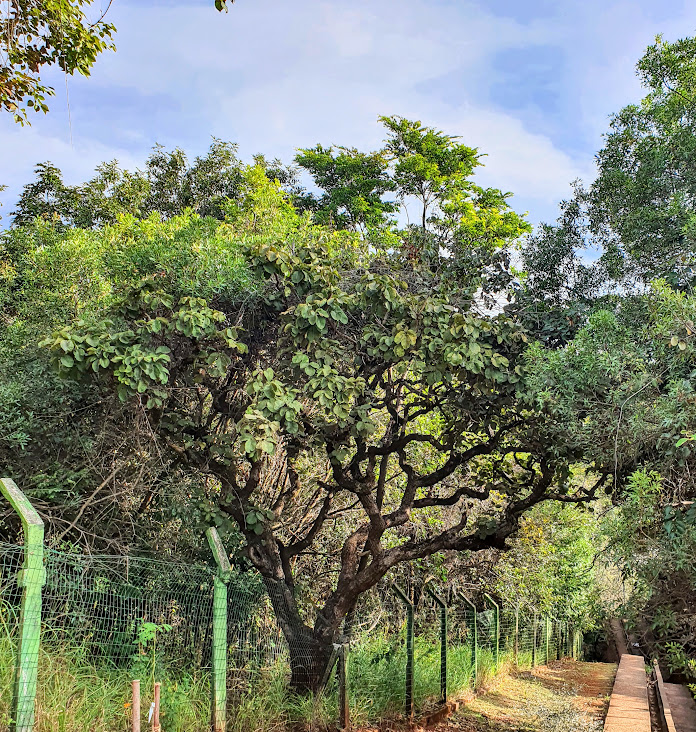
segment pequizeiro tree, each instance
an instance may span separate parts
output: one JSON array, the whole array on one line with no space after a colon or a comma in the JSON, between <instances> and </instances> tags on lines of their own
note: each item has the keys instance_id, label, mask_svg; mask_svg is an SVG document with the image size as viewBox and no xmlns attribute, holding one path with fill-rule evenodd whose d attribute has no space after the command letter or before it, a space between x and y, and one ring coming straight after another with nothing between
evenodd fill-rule
<instances>
[{"instance_id":1,"label":"pequizeiro tree","mask_svg":"<svg viewBox=\"0 0 696 732\"><path fill-rule=\"evenodd\" d=\"M232 519L243 536L245 555L262 576L291 653L292 685L298 689L317 689L332 648L360 597L400 563L447 551L503 547L526 511L544 500L591 501L607 474L574 488L566 479L574 455L553 450L543 413L535 410L525 391L525 333L503 314L478 313L468 285L460 289L445 260L437 270L376 249L353 232L327 229L298 214L260 167L245 171L242 197L227 207L227 227L240 246L256 284L241 297L179 297L166 270L127 291L108 314L95 313L56 332L45 341L62 373L73 378L94 379L143 414L160 451L214 484L219 516ZM334 576L314 608L300 607L296 591L299 556L314 554L328 558Z\"/></svg>"}]
</instances>

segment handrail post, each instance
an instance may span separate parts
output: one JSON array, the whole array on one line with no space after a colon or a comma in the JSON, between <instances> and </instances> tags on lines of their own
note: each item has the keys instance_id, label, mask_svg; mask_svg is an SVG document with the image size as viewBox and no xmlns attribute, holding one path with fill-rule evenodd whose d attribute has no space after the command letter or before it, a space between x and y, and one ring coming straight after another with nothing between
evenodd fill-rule
<instances>
[{"instance_id":1,"label":"handrail post","mask_svg":"<svg viewBox=\"0 0 696 732\"><path fill-rule=\"evenodd\" d=\"M431 587L427 587L426 590L430 596L440 608L440 648L441 652L440 675L441 701L444 705L447 701L447 646L448 620L447 605L434 591Z\"/></svg>"},{"instance_id":2,"label":"handrail post","mask_svg":"<svg viewBox=\"0 0 696 732\"><path fill-rule=\"evenodd\" d=\"M46 577L43 560L44 523L27 498L10 478L0 478L0 491L20 517L24 536L24 563L17 579L18 586L23 588L21 604L20 625L20 636L17 651L17 659L13 687L13 719L10 725L11 732L33 732L35 717L35 704L41 629L42 591Z\"/></svg>"},{"instance_id":3,"label":"handrail post","mask_svg":"<svg viewBox=\"0 0 696 732\"><path fill-rule=\"evenodd\" d=\"M206 536L217 566L217 572L214 578L213 603L212 693L212 718L214 732L225 732L226 726L227 664L227 644L228 584L231 577L231 566L226 552L216 528L211 526L206 532Z\"/></svg>"},{"instance_id":4,"label":"handrail post","mask_svg":"<svg viewBox=\"0 0 696 732\"><path fill-rule=\"evenodd\" d=\"M396 584L392 584L392 588L396 595L406 606L407 617L406 640L406 652L407 656L406 660L405 697L405 715L408 721L412 721L414 716L414 701L413 697L414 681L414 608L412 603L402 590Z\"/></svg>"},{"instance_id":5,"label":"handrail post","mask_svg":"<svg viewBox=\"0 0 696 732\"><path fill-rule=\"evenodd\" d=\"M474 604L461 593L457 593L461 600L462 600L468 605L471 610L473 619L472 648L473 684L474 689L476 688L478 669L478 661L477 646L478 642L477 631L477 610Z\"/></svg>"},{"instance_id":6,"label":"handrail post","mask_svg":"<svg viewBox=\"0 0 696 732\"><path fill-rule=\"evenodd\" d=\"M494 655L494 660L496 673L499 667L499 650L500 628L500 607L487 592L483 597L493 606L495 622Z\"/></svg>"}]
</instances>

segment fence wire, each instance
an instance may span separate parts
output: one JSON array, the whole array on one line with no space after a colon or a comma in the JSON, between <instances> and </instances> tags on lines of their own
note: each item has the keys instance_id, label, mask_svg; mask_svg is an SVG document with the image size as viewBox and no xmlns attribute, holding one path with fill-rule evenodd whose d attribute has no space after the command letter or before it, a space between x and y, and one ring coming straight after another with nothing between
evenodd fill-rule
<instances>
[{"instance_id":1,"label":"fence wire","mask_svg":"<svg viewBox=\"0 0 696 732\"><path fill-rule=\"evenodd\" d=\"M449 587L432 587L433 593L409 585L400 591L388 580L361 596L332 649L318 647L305 623L292 627L283 627L284 603L295 602L285 588L267 585L253 572L232 579L227 598L227 731L250 732L272 721L278 725L314 720L329 725L338 719L341 694L337 667L330 666L320 684L316 677L346 651L345 686L352 725L357 726L379 720L423 716L445 699L461 698L491 678L502 667L530 668L577 652L577 636L569 623L504 606L497 612L489 600L469 600ZM45 584L42 591L40 641L37 627L35 643L26 643L26 622L21 619L23 547L0 543L0 731L10 715L9 684L21 639L24 652L38 655L40 691L48 676L51 658L69 656L66 649L79 649L80 659L94 669L95 676L114 674L122 688L120 706L104 729L128 729L129 679L167 680L167 702L172 708L177 679L198 675L203 692L199 699L199 717L210 719L210 674L214 647L213 614L215 568L210 565L180 564L136 557L88 556L44 550ZM173 712L163 723L164 732L209 728L176 722ZM323 690L309 702L307 696L293 697L293 689L311 684ZM40 729L59 729L52 721Z\"/></svg>"}]
</instances>

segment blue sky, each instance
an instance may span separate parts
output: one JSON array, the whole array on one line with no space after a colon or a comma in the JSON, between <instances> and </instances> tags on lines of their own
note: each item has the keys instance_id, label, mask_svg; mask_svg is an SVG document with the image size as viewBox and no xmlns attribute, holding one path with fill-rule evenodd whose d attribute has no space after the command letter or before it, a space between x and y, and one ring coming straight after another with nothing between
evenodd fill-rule
<instances>
[{"instance_id":1,"label":"blue sky","mask_svg":"<svg viewBox=\"0 0 696 732\"><path fill-rule=\"evenodd\" d=\"M369 149L379 146L383 135L377 116L397 113L461 136L462 141L488 154L477 180L513 192L515 209L528 212L531 222L554 219L557 202L569 193L572 179L593 177L593 157L612 112L642 96L633 66L657 32L671 40L696 33L696 3L674 0L395 0L239 0L224 15L214 11L213 0L113 0L108 18L117 26L117 52L101 56L89 79L69 77L70 121L64 78L55 73L50 77L57 91L48 116L34 117L32 126L22 128L0 117L0 182L8 184L1 211L7 215L37 161L50 160L62 168L69 183L86 179L99 161L117 158L125 167L141 166L153 143L182 147L192 156L206 150L212 135L238 143L244 159L257 152L290 160L296 147L334 143Z\"/></svg>"}]
</instances>

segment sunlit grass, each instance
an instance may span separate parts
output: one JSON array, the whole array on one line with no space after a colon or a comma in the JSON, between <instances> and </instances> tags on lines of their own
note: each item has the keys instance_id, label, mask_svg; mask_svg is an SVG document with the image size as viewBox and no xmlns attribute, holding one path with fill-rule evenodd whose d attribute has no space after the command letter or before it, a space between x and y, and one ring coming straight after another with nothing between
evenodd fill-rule
<instances>
[{"instance_id":1,"label":"sunlit grass","mask_svg":"<svg viewBox=\"0 0 696 732\"><path fill-rule=\"evenodd\" d=\"M40 651L36 732L111 732L129 729L132 671L98 668L83 647L67 647L49 639ZM228 695L228 732L271 732L291 727L319 730L335 724L338 708L336 679L332 678L326 690L320 695L298 695L288 689L288 663L281 658L271 665L248 674L241 669L230 672ZM399 634L378 633L353 645L348 656L351 719L356 726L369 720L400 717L404 713L406 655L403 639ZM159 671L157 680L162 682L162 732L202 732L209 729L210 709L210 678L208 672ZM435 707L440 698L440 646L425 638L416 638L414 649L414 702L417 712ZM473 692L474 681L471 647L463 644L448 648L447 690L449 699L461 698ZM14 658L14 639L6 632L0 635L0 729L9 724ZM512 652L503 652L496 670L492 649L479 648L476 687L483 690L490 684L498 671L506 671L514 665ZM142 710L146 717L152 695L152 679L141 678ZM529 666L532 654L519 654L519 666Z\"/></svg>"}]
</instances>

